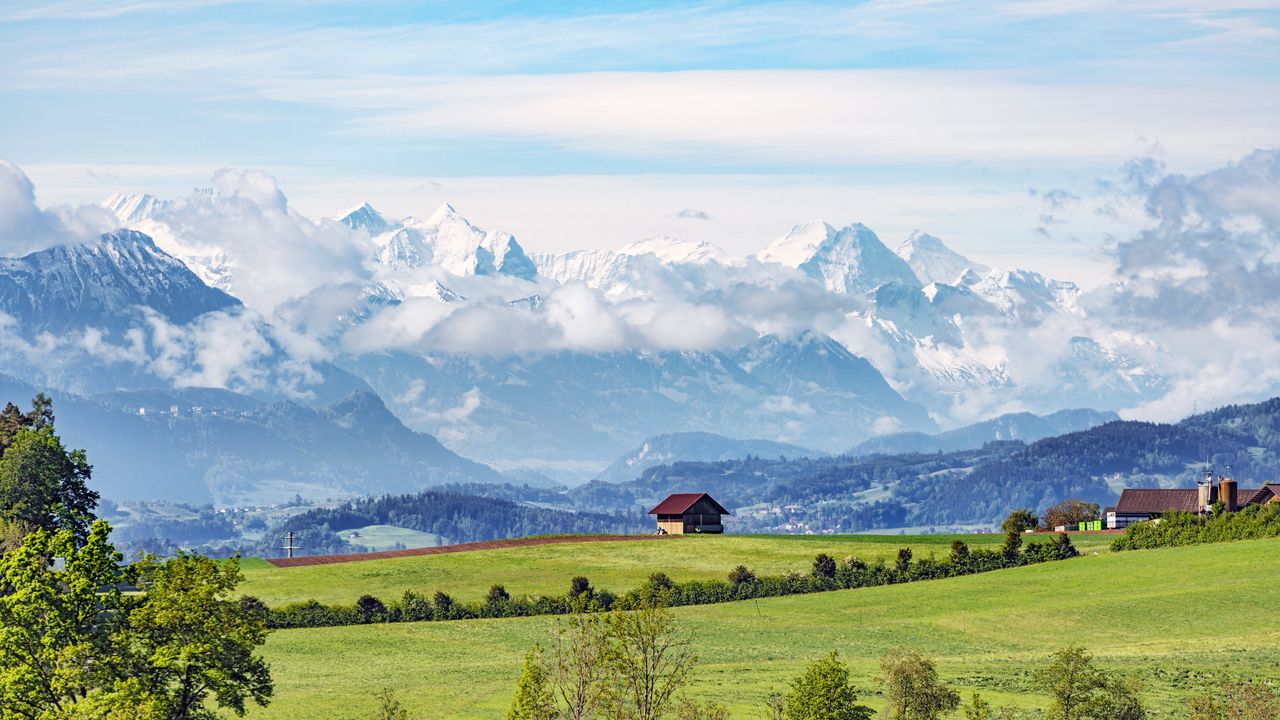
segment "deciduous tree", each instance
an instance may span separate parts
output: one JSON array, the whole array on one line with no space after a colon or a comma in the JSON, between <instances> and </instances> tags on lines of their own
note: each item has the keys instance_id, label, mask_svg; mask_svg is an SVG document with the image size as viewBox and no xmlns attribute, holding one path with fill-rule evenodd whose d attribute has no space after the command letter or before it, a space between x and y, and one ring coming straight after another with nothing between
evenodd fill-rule
<instances>
[{"instance_id":1,"label":"deciduous tree","mask_svg":"<svg viewBox=\"0 0 1280 720\"><path fill-rule=\"evenodd\" d=\"M870 720L873 711L868 707L857 703L857 693L850 681L848 668L839 660L836 652L811 662L803 674L792 681L790 692L785 696L784 713L786 720Z\"/></svg>"},{"instance_id":2,"label":"deciduous tree","mask_svg":"<svg viewBox=\"0 0 1280 720\"><path fill-rule=\"evenodd\" d=\"M1001 530L1006 533L1021 533L1027 530L1033 530L1037 528L1039 524L1039 519L1033 510L1027 508L1023 508L1014 511L1008 515L1001 525Z\"/></svg>"},{"instance_id":3,"label":"deciduous tree","mask_svg":"<svg viewBox=\"0 0 1280 720\"><path fill-rule=\"evenodd\" d=\"M691 680L695 665L691 632L678 628L669 609L647 602L637 610L612 613L606 617L608 641L605 653L605 666L610 688L608 695L614 716L640 720L658 720L669 710L675 694L686 687Z\"/></svg>"},{"instance_id":4,"label":"deciduous tree","mask_svg":"<svg viewBox=\"0 0 1280 720\"><path fill-rule=\"evenodd\" d=\"M1089 503L1077 498L1069 498L1061 501L1045 510L1041 517L1041 524L1047 529L1052 529L1059 526L1065 526L1069 529L1077 527L1080 522L1094 520L1099 517L1100 506L1096 503Z\"/></svg>"},{"instance_id":5,"label":"deciduous tree","mask_svg":"<svg viewBox=\"0 0 1280 720\"><path fill-rule=\"evenodd\" d=\"M880 680L884 688L885 706L881 715L889 720L936 720L954 711L960 704L959 694L939 679L935 663L930 659L917 652L901 652L882 657L881 664L882 675Z\"/></svg>"},{"instance_id":6,"label":"deciduous tree","mask_svg":"<svg viewBox=\"0 0 1280 720\"><path fill-rule=\"evenodd\" d=\"M265 707L274 691L267 663L254 653L265 641L267 632L262 614L230 597L242 578L236 558L218 561L181 551L177 556L160 563L153 559L130 566L127 576L146 593L128 598L122 604L124 623L113 643L128 661L129 676L138 678L145 692L161 701L169 720L214 720L220 714L209 707L209 702L242 715L250 701Z\"/></svg>"}]
</instances>

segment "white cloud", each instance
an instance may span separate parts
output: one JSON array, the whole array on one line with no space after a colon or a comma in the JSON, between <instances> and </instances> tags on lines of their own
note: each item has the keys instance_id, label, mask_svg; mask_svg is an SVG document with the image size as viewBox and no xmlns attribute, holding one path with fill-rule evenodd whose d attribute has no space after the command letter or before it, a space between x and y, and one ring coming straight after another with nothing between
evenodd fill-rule
<instances>
[{"instance_id":1,"label":"white cloud","mask_svg":"<svg viewBox=\"0 0 1280 720\"><path fill-rule=\"evenodd\" d=\"M1184 158L1213 159L1239 155L1271 139L1280 108L1280 92L1274 84L1241 81L1225 85L1209 83L1135 83L1045 82L1042 77L1014 72L876 69L819 71L807 70L691 71L660 73L622 72L423 79L287 80L263 90L272 99L352 108L362 113L351 131L406 137L495 137L554 143L566 148L616 155L689 159L720 166L781 162L839 166L851 163L966 161L1020 163L1034 160L1073 163L1107 162L1130 153L1135 136L1155 137Z\"/></svg>"},{"instance_id":2,"label":"white cloud","mask_svg":"<svg viewBox=\"0 0 1280 720\"><path fill-rule=\"evenodd\" d=\"M84 243L94 240L111 227L111 217L99 208L61 206L42 210L36 203L35 187L20 167L6 160L0 160L0 256L19 256L56 245Z\"/></svg>"}]
</instances>

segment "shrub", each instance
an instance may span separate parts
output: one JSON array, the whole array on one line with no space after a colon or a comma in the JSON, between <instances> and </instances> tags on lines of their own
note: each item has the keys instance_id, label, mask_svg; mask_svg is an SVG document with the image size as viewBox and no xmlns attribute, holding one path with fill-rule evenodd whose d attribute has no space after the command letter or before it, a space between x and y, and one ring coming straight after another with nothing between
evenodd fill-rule
<instances>
[{"instance_id":1,"label":"shrub","mask_svg":"<svg viewBox=\"0 0 1280 720\"><path fill-rule=\"evenodd\" d=\"M836 574L836 564L833 558L824 553L820 553L814 559L812 573L815 577L824 578L834 578Z\"/></svg>"},{"instance_id":2,"label":"shrub","mask_svg":"<svg viewBox=\"0 0 1280 720\"><path fill-rule=\"evenodd\" d=\"M741 585L748 584L755 582L756 578L755 574L744 565L739 565L731 571L728 576L729 582L736 588Z\"/></svg>"}]
</instances>

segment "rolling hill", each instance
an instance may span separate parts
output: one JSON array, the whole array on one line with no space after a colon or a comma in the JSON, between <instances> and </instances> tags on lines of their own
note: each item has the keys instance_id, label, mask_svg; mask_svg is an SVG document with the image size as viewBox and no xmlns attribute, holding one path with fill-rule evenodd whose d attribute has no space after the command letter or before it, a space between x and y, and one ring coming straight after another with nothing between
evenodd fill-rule
<instances>
[{"instance_id":1,"label":"rolling hill","mask_svg":"<svg viewBox=\"0 0 1280 720\"><path fill-rule=\"evenodd\" d=\"M736 718L756 717L767 692L783 687L811 659L835 649L851 666L854 682L872 706L881 704L873 684L879 656L897 648L915 649L937 657L942 678L956 686L964 697L976 690L995 703L1017 706L1028 719L1048 702L1034 690L1029 674L1053 651L1073 642L1087 646L1105 667L1127 672L1143 680L1143 695L1157 718L1180 717L1183 699L1229 680L1280 681L1280 633L1265 623L1235 622L1237 618L1268 617L1272 606L1274 578L1280 567L1280 540L1263 540L1140 552L1089 554L1077 559L972 576L883 587L678 609L677 618L697 632L701 669L689 694L724 702ZM506 711L522 654L536 642L546 642L555 619L529 618L364 626L282 631L272 634L265 651L276 678L277 692L271 708L250 710L252 719L362 717L373 714L373 692L391 686L414 715L425 720L498 718ZM469 555L474 571L486 574L492 559ZM817 541L781 538L773 543L797 543L816 550Z\"/></svg>"}]
</instances>

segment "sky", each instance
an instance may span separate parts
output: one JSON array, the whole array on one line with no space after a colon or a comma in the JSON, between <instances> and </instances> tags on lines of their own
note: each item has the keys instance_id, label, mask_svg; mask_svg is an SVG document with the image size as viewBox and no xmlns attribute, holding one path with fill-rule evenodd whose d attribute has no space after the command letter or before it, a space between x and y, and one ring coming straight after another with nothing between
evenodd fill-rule
<instances>
[{"instance_id":1,"label":"sky","mask_svg":"<svg viewBox=\"0 0 1280 720\"><path fill-rule=\"evenodd\" d=\"M96 202L114 191L181 197L223 168L260 169L276 177L293 207L316 218L368 200L390 215L425 215L447 200L480 226L510 231L533 253L616 246L657 233L713 242L738 255L756 251L797 223L820 217L836 225L863 221L892 246L918 227L987 264L1025 267L1092 288L1114 268L1114 247L1144 223L1143 208L1116 203L1116 187L1146 163L1173 173L1199 174L1280 142L1280 0L1180 0L876 1L857 3L499 3L183 0L71 0L35 2L0 2L0 156L23 167L43 204Z\"/></svg>"}]
</instances>

